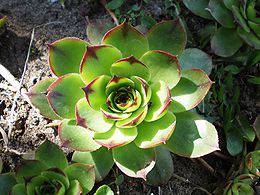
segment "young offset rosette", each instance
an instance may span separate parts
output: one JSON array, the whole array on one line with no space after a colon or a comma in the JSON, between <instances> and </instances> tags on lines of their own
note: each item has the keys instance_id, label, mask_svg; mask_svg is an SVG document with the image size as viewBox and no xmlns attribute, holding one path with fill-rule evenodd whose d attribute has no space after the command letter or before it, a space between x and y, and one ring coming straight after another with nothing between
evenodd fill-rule
<instances>
[{"instance_id":1,"label":"young offset rosette","mask_svg":"<svg viewBox=\"0 0 260 195\"><path fill-rule=\"evenodd\" d=\"M259 13L260 7L260 0L242 0L244 1L236 0L183 0L183 2L187 8L197 15L207 19L216 20L220 26L219 28L214 27L204 28L207 29L212 29L211 47L215 54L223 57L227 57L231 56L237 52L244 42L255 49L260 50L260 17Z\"/></svg>"},{"instance_id":2,"label":"young offset rosette","mask_svg":"<svg viewBox=\"0 0 260 195\"><path fill-rule=\"evenodd\" d=\"M24 160L20 166L15 173L6 173L0 175L0 184L1 194L20 195L47 195L63 195L67 194L71 195L86 194L91 190L94 185L95 181L95 174L93 165L89 165L81 163L68 164L66 157L61 149L55 144L49 141L47 141L39 146L35 153L35 160Z\"/></svg>"},{"instance_id":3,"label":"young offset rosette","mask_svg":"<svg viewBox=\"0 0 260 195\"><path fill-rule=\"evenodd\" d=\"M196 157L210 153L218 148L218 140L216 131L213 125L196 115L187 111L197 106L206 95L212 83L205 72L199 69L181 70L177 57L183 52L186 44L186 33L180 20L162 22L154 26L146 36L130 25L125 22L107 32L99 45L93 45L76 38L67 38L59 40L49 45L49 62L52 72L59 78L52 78L41 81L34 86L28 94L33 104L38 108L43 115L49 118L62 120L59 129L59 135L63 145L76 150L73 157L73 161L95 164L96 180L101 180L109 171L115 162L120 169L127 175L146 179L146 175L151 171L159 158L158 151L155 147L163 145L171 151L184 156Z\"/></svg>"}]
</instances>

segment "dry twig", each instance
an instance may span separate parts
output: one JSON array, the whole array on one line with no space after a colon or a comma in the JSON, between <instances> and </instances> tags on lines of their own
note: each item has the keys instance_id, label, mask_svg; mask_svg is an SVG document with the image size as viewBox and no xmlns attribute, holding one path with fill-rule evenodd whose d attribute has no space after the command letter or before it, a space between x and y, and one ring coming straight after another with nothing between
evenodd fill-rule
<instances>
[{"instance_id":1,"label":"dry twig","mask_svg":"<svg viewBox=\"0 0 260 195\"><path fill-rule=\"evenodd\" d=\"M113 14L115 13L110 10L106 8L106 4L107 4L106 0L100 0L100 2L104 7L106 10L110 15L114 21L117 26L119 25L118 19L117 18L115 14Z\"/></svg>"},{"instance_id":2,"label":"dry twig","mask_svg":"<svg viewBox=\"0 0 260 195\"><path fill-rule=\"evenodd\" d=\"M10 138L13 126L14 123L16 119L15 112L16 105L17 101L21 94L21 89L25 75L28 66L28 62L32 45L34 38L34 34L35 30L34 27L31 34L31 38L27 54L26 60L24 64L24 67L21 79L18 86L17 90L12 106L11 110L10 119L8 121L9 126L8 133L8 138Z\"/></svg>"}]
</instances>

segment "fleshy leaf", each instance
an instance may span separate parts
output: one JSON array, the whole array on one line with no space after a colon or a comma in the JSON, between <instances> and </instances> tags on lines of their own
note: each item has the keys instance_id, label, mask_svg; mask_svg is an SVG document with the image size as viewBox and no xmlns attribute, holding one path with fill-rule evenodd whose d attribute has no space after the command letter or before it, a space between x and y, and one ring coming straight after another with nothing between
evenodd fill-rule
<instances>
[{"instance_id":1,"label":"fleshy leaf","mask_svg":"<svg viewBox=\"0 0 260 195\"><path fill-rule=\"evenodd\" d=\"M209 0L184 0L182 1L184 4L190 11L199 16L207 19L213 19L213 18L210 14L206 9L208 6Z\"/></svg>"},{"instance_id":2,"label":"fleshy leaf","mask_svg":"<svg viewBox=\"0 0 260 195\"><path fill-rule=\"evenodd\" d=\"M58 130L60 138L61 141L63 146L71 148L78 151L94 151L101 147L102 146L98 145L92 138L93 134L94 133L89 130L80 126L76 126L76 122L75 120L71 120L65 119L59 126Z\"/></svg>"},{"instance_id":3,"label":"fleshy leaf","mask_svg":"<svg viewBox=\"0 0 260 195\"><path fill-rule=\"evenodd\" d=\"M113 191L111 190L109 186L105 185L101 185L103 186L100 186L97 190L94 195L114 195Z\"/></svg>"},{"instance_id":4,"label":"fleshy leaf","mask_svg":"<svg viewBox=\"0 0 260 195\"><path fill-rule=\"evenodd\" d=\"M52 71L56 76L60 76L64 75L68 73L79 73L79 69L81 61L87 45L89 44L81 39L68 37L68 38L61 39L49 45L49 63Z\"/></svg>"},{"instance_id":5,"label":"fleshy leaf","mask_svg":"<svg viewBox=\"0 0 260 195\"><path fill-rule=\"evenodd\" d=\"M101 181L107 176L109 172L112 168L114 164L113 158L112 155L112 151L104 147L102 147L97 150L92 152L82 152L76 151L74 152L72 157L72 161L77 162L83 163L85 164L94 165L96 182L100 182Z\"/></svg>"},{"instance_id":6,"label":"fleshy leaf","mask_svg":"<svg viewBox=\"0 0 260 195\"><path fill-rule=\"evenodd\" d=\"M165 184L169 181L172 176L173 172L173 162L172 157L170 152L161 147L156 147L156 162L154 168L148 173L147 178L147 183L150 185L157 186Z\"/></svg>"},{"instance_id":7,"label":"fleshy leaf","mask_svg":"<svg viewBox=\"0 0 260 195\"><path fill-rule=\"evenodd\" d=\"M153 50L155 51L149 51L142 56L140 60L146 65L147 65L151 73L151 77L150 81L153 82L164 81L168 86L171 90L174 86L176 86L180 79L180 65L176 56L172 55L172 54L157 50Z\"/></svg>"},{"instance_id":8,"label":"fleshy leaf","mask_svg":"<svg viewBox=\"0 0 260 195\"><path fill-rule=\"evenodd\" d=\"M184 70L195 68L202 69L206 73L209 75L211 73L212 67L212 58L206 53L199 49L195 48L188 48L187 50L186 48L180 57L180 59L181 69Z\"/></svg>"},{"instance_id":9,"label":"fleshy leaf","mask_svg":"<svg viewBox=\"0 0 260 195\"><path fill-rule=\"evenodd\" d=\"M211 47L215 54L222 57L227 57L231 56L236 53L243 43L241 39L237 34L235 29L230 29L222 27L220 27L215 33L211 40Z\"/></svg>"},{"instance_id":10,"label":"fleshy leaf","mask_svg":"<svg viewBox=\"0 0 260 195\"><path fill-rule=\"evenodd\" d=\"M114 24L110 21L112 20L106 19L95 19L93 20L89 20L87 26L86 30L87 36L91 44L100 44L101 41L105 33L113 27L114 27Z\"/></svg>"},{"instance_id":11,"label":"fleshy leaf","mask_svg":"<svg viewBox=\"0 0 260 195\"><path fill-rule=\"evenodd\" d=\"M9 193L14 185L17 183L13 173L9 172L9 173L0 174L0 192L4 195L10 194Z\"/></svg>"},{"instance_id":12,"label":"fleshy leaf","mask_svg":"<svg viewBox=\"0 0 260 195\"><path fill-rule=\"evenodd\" d=\"M80 163L76 163L69 165L65 170L65 172L70 180L78 180L81 185L81 186L83 189L83 194L85 194L89 192L93 187L95 182L95 177L94 166Z\"/></svg>"},{"instance_id":13,"label":"fleshy leaf","mask_svg":"<svg viewBox=\"0 0 260 195\"><path fill-rule=\"evenodd\" d=\"M47 165L49 168L54 167L55 167L59 168L63 170L64 169L68 166L68 163L65 155L61 149L60 150L59 146L47 140L45 142L38 147L35 153L35 159L40 161Z\"/></svg>"},{"instance_id":14,"label":"fleshy leaf","mask_svg":"<svg viewBox=\"0 0 260 195\"><path fill-rule=\"evenodd\" d=\"M122 55L120 51L116 48L110 45L96 45L92 46L88 46L85 51L83 59L80 66L80 73L82 78L87 84L97 77L102 75L106 75L110 76L110 69L112 64L116 61L122 58Z\"/></svg>"},{"instance_id":15,"label":"fleshy leaf","mask_svg":"<svg viewBox=\"0 0 260 195\"><path fill-rule=\"evenodd\" d=\"M113 155L114 160L116 164L122 172L131 177L146 179L147 174L151 171L155 164L155 160L156 156L155 151L154 149L144 149L138 148L133 142L131 143L121 147L119 147L112 149Z\"/></svg>"},{"instance_id":16,"label":"fleshy leaf","mask_svg":"<svg viewBox=\"0 0 260 195\"><path fill-rule=\"evenodd\" d=\"M25 187L25 183L18 183L20 184L16 184L15 187L14 185L10 193L8 194L12 195L27 195L26 189ZM1 191L2 194L3 192L3 195L5 194L5 192ZM6 193L7 194L9 193Z\"/></svg>"},{"instance_id":17,"label":"fleshy leaf","mask_svg":"<svg viewBox=\"0 0 260 195\"><path fill-rule=\"evenodd\" d=\"M50 85L57 79L53 78L48 78L41 81L40 81L30 89L30 91L26 94L30 99L31 103L38 109L43 116L52 119L60 119L60 117L53 111L48 102L47 97L47 90Z\"/></svg>"},{"instance_id":18,"label":"fleshy leaf","mask_svg":"<svg viewBox=\"0 0 260 195\"><path fill-rule=\"evenodd\" d=\"M222 26L227 28L231 28L235 27L234 22L233 16L231 11L226 8L224 3L223 1L215 0L210 0L209 2L208 9L211 14Z\"/></svg>"},{"instance_id":19,"label":"fleshy leaf","mask_svg":"<svg viewBox=\"0 0 260 195\"><path fill-rule=\"evenodd\" d=\"M240 1L241 0L223 0L223 1L225 5L228 9L232 10L233 5L234 6L239 7Z\"/></svg>"},{"instance_id":20,"label":"fleshy leaf","mask_svg":"<svg viewBox=\"0 0 260 195\"><path fill-rule=\"evenodd\" d=\"M20 183L24 182L24 178L29 177L35 176L40 174L40 173L48 168L45 164L37 160L26 160L18 169L16 173L16 179L18 183Z\"/></svg>"},{"instance_id":21,"label":"fleshy leaf","mask_svg":"<svg viewBox=\"0 0 260 195\"><path fill-rule=\"evenodd\" d=\"M138 91L139 91L140 94L142 98L142 102L141 106L143 106L147 105L151 97L152 93L151 88L147 82L143 79L139 77L135 76L134 76L132 77L131 78L131 79L134 83L135 87L134 88Z\"/></svg>"},{"instance_id":22,"label":"fleshy leaf","mask_svg":"<svg viewBox=\"0 0 260 195\"><path fill-rule=\"evenodd\" d=\"M160 50L168 52L175 55L180 55L183 51L186 45L187 39L186 31L182 22L180 19L175 19L177 20L165 21L158 23L151 28L147 35L147 36L149 43L149 49L152 50Z\"/></svg>"},{"instance_id":23,"label":"fleshy leaf","mask_svg":"<svg viewBox=\"0 0 260 195\"><path fill-rule=\"evenodd\" d=\"M120 128L131 128L135 127L141 123L145 118L147 113L148 107L148 105L147 105L143 107L141 107L137 110L131 114L132 115L127 118L116 122L116 126Z\"/></svg>"},{"instance_id":24,"label":"fleshy leaf","mask_svg":"<svg viewBox=\"0 0 260 195\"><path fill-rule=\"evenodd\" d=\"M118 61L111 65L111 74L114 75L122 77L126 77L130 78L132 76L138 76L146 80L149 80L150 78L150 72L147 66L132 56L125 58Z\"/></svg>"},{"instance_id":25,"label":"fleshy leaf","mask_svg":"<svg viewBox=\"0 0 260 195\"><path fill-rule=\"evenodd\" d=\"M96 132L105 132L109 130L113 126L114 122L114 121L109 120L104 117L101 111L97 111L92 109L85 98L83 98L79 100L76 105L76 119L77 125L84 127Z\"/></svg>"},{"instance_id":26,"label":"fleshy leaf","mask_svg":"<svg viewBox=\"0 0 260 195\"><path fill-rule=\"evenodd\" d=\"M226 136L226 146L228 151L230 155L235 156L241 153L242 152L244 143L243 140L242 136L239 134L238 133L237 128L233 127L231 128L229 128L228 131L225 132Z\"/></svg>"},{"instance_id":27,"label":"fleshy leaf","mask_svg":"<svg viewBox=\"0 0 260 195\"><path fill-rule=\"evenodd\" d=\"M108 108L107 104L105 104L101 106L100 110L104 116L106 118L112 120L117 120L117 121L125 119L131 116L132 113L117 113L112 111Z\"/></svg>"},{"instance_id":28,"label":"fleshy leaf","mask_svg":"<svg viewBox=\"0 0 260 195\"><path fill-rule=\"evenodd\" d=\"M126 87L129 86L133 88L134 86L134 82L131 80L127 78L123 77L121 77L113 76L113 77L109 82L106 87L106 94L108 95L112 92L117 90L118 89L122 87Z\"/></svg>"},{"instance_id":29,"label":"fleshy leaf","mask_svg":"<svg viewBox=\"0 0 260 195\"><path fill-rule=\"evenodd\" d=\"M81 186L79 181L77 180L72 180L71 182L70 180L70 185L68 190L66 192L67 195L78 195L83 193L83 190Z\"/></svg>"},{"instance_id":30,"label":"fleshy leaf","mask_svg":"<svg viewBox=\"0 0 260 195\"><path fill-rule=\"evenodd\" d=\"M119 128L115 126L113 126L108 132L102 133L95 133L94 136L94 140L99 144L109 149L122 146L127 144L131 142L136 138L137 134L137 129L136 127L128 128Z\"/></svg>"},{"instance_id":31,"label":"fleshy leaf","mask_svg":"<svg viewBox=\"0 0 260 195\"><path fill-rule=\"evenodd\" d=\"M242 13L241 13L239 8L235 6L232 6L232 12L234 16L234 17L239 24L246 32L250 32L250 29L245 18L243 17Z\"/></svg>"},{"instance_id":32,"label":"fleshy leaf","mask_svg":"<svg viewBox=\"0 0 260 195\"><path fill-rule=\"evenodd\" d=\"M113 45L121 51L123 55L123 57L127 57L132 55L136 58L139 59L148 49L148 42L145 36L140 32L126 22L123 23L107 32L103 38L102 43L107 44Z\"/></svg>"},{"instance_id":33,"label":"fleshy leaf","mask_svg":"<svg viewBox=\"0 0 260 195\"><path fill-rule=\"evenodd\" d=\"M69 189L68 188L70 184L69 180L67 176L63 171L64 170L62 170L58 168L51 168L47 170L42 172L41 175L42 176L46 178L48 178L49 181L53 181L54 180L62 184L65 188L65 189Z\"/></svg>"},{"instance_id":34,"label":"fleshy leaf","mask_svg":"<svg viewBox=\"0 0 260 195\"><path fill-rule=\"evenodd\" d=\"M260 176L260 150L256 150L252 152L251 152L246 155L245 162L246 166L251 173L257 176Z\"/></svg>"},{"instance_id":35,"label":"fleshy leaf","mask_svg":"<svg viewBox=\"0 0 260 195\"><path fill-rule=\"evenodd\" d=\"M170 105L171 111L176 112L182 112L188 110L189 110L195 107L201 102L208 92L212 84L212 82L209 78L206 73L199 69L192 69L190 70L186 70L182 71L182 76L180 81L176 87L171 90L172 99L172 103Z\"/></svg>"},{"instance_id":36,"label":"fleshy leaf","mask_svg":"<svg viewBox=\"0 0 260 195\"><path fill-rule=\"evenodd\" d=\"M145 121L149 122L157 120L164 116L166 113L167 109L171 102L171 95L170 90L165 82L161 81L158 82L151 85L152 91L152 95L149 104L149 108L146 116Z\"/></svg>"},{"instance_id":37,"label":"fleshy leaf","mask_svg":"<svg viewBox=\"0 0 260 195\"><path fill-rule=\"evenodd\" d=\"M162 144L166 144L166 141L169 139L173 132L175 128L176 124L176 117L171 112L167 112L163 117L158 120L151 122L142 122L138 127L138 135L134 142L138 147L143 148L150 148L155 147Z\"/></svg>"},{"instance_id":38,"label":"fleshy leaf","mask_svg":"<svg viewBox=\"0 0 260 195\"><path fill-rule=\"evenodd\" d=\"M55 113L64 118L75 118L75 106L78 100L84 97L84 93L82 89L85 85L78 74L73 73L71 74L67 74L59 78L49 86L48 91L47 97L50 104Z\"/></svg>"},{"instance_id":39,"label":"fleshy leaf","mask_svg":"<svg viewBox=\"0 0 260 195\"><path fill-rule=\"evenodd\" d=\"M164 146L174 153L179 155L192 158L196 158L210 153L214 151L219 150L218 141L218 137L217 132L215 128L212 124L207 121L203 119L198 115L194 113L190 112L184 112L176 114L176 127L172 135L168 141Z\"/></svg>"},{"instance_id":40,"label":"fleshy leaf","mask_svg":"<svg viewBox=\"0 0 260 195\"><path fill-rule=\"evenodd\" d=\"M100 110L100 106L106 103L106 94L105 92L106 86L110 80L111 78L111 77L104 75L97 77L92 81L85 87L83 89L84 92L87 100L92 109L99 111Z\"/></svg>"},{"instance_id":41,"label":"fleshy leaf","mask_svg":"<svg viewBox=\"0 0 260 195\"><path fill-rule=\"evenodd\" d=\"M254 33L249 33L245 31L241 28L238 28L237 31L238 35L249 45L252 47L254 47L256 49L260 49L260 38L253 34Z\"/></svg>"}]
</instances>

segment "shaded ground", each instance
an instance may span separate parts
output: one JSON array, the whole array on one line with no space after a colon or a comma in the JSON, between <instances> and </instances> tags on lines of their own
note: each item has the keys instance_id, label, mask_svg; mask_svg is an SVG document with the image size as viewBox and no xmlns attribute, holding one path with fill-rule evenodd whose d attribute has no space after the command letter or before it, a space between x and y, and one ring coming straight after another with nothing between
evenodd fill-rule
<instances>
[{"instance_id":1,"label":"shaded ground","mask_svg":"<svg viewBox=\"0 0 260 195\"><path fill-rule=\"evenodd\" d=\"M8 19L7 29L0 37L0 63L6 66L13 75L18 79L20 79L26 57L32 29L35 28L35 32L34 43L31 52L25 79L23 83L25 88L27 89L40 80L51 75L47 62L47 44L64 37L73 36L83 39L87 39L85 31L86 25L86 15L91 19L104 18L111 18L105 11L102 6L94 1L72 1L65 10L57 3L52 4L45 0L2 0L0 3L0 14L7 15ZM224 179L226 173L232 164L211 154L203 158L214 168L215 172L212 172L204 167L199 161L180 157L173 154L175 174L167 185L156 187L147 186L144 181L136 179L127 178L119 187L120 194L161 194L165 195L170 194L178 194L182 195L193 194L208 194L202 190L205 189L211 193ZM45 126L50 122L41 117L35 109L34 109L21 98L18 102L15 113L17 117L12 133L9 145L7 150L3 148L3 140L0 141L1 156L4 162L4 171L13 170L16 165L20 163L20 156L16 153L27 153L33 150L46 139L59 143L56 128ZM8 83L0 77L1 84L0 91L0 127L7 131L8 127L7 121L10 120L10 113L15 94L12 88L8 87ZM146 10L154 14L156 19L167 18L171 17L162 13L163 7L162 1L153 1L156 3L151 3ZM200 19L196 20L196 17L189 18L186 13L189 25L194 32L201 27ZM114 181L115 177L112 171L104 182L109 183ZM112 185L113 190L116 191L116 186ZM220 139L224 138L220 133ZM223 145L220 147L225 151ZM65 149L67 153L71 152Z\"/></svg>"}]
</instances>

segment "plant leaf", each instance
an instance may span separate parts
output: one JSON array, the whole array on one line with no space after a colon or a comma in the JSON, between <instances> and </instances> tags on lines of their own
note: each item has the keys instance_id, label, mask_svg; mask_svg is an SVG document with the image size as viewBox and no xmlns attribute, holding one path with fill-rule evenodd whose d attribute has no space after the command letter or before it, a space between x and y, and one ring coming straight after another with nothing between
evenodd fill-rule
<instances>
[{"instance_id":1,"label":"plant leaf","mask_svg":"<svg viewBox=\"0 0 260 195\"><path fill-rule=\"evenodd\" d=\"M154 50L156 51L149 51L144 54L141 58L140 61L142 61L150 70L151 75L150 80L152 82L164 81L168 86L171 90L174 86L176 86L180 79L180 65L176 56L173 55L162 51Z\"/></svg>"},{"instance_id":2,"label":"plant leaf","mask_svg":"<svg viewBox=\"0 0 260 195\"><path fill-rule=\"evenodd\" d=\"M137 108L139 109L135 111L127 118L119 121L117 121L115 125L119 128L133 128L139 125L145 118L147 114L148 106L149 105L146 105L142 107Z\"/></svg>"},{"instance_id":3,"label":"plant leaf","mask_svg":"<svg viewBox=\"0 0 260 195\"><path fill-rule=\"evenodd\" d=\"M97 190L94 195L114 195L113 191L111 190L109 186L105 185L101 185L103 186L100 186Z\"/></svg>"},{"instance_id":4,"label":"plant leaf","mask_svg":"<svg viewBox=\"0 0 260 195\"><path fill-rule=\"evenodd\" d=\"M138 129L138 135L134 142L138 147L143 148L150 148L155 147L162 144L165 144L168 139L169 139L173 132L176 124L176 119L174 115L170 112L167 112L163 117L158 120L151 122L143 122L137 127Z\"/></svg>"},{"instance_id":5,"label":"plant leaf","mask_svg":"<svg viewBox=\"0 0 260 195\"><path fill-rule=\"evenodd\" d=\"M209 78L206 73L199 69L193 69L189 70L186 70L182 71L182 76L180 81L176 87L171 90L172 98L172 102L169 106L172 112L181 112L186 111L192 109L198 105L204 98L208 92L212 84L212 82Z\"/></svg>"},{"instance_id":6,"label":"plant leaf","mask_svg":"<svg viewBox=\"0 0 260 195\"><path fill-rule=\"evenodd\" d=\"M127 144L131 142L136 138L137 134L137 129L136 127L128 128L119 128L115 126L113 126L108 132L102 133L95 133L94 136L94 140L101 145L109 149L122 146Z\"/></svg>"},{"instance_id":7,"label":"plant leaf","mask_svg":"<svg viewBox=\"0 0 260 195\"><path fill-rule=\"evenodd\" d=\"M40 161L47 165L49 168L56 167L61 169L61 170L65 169L68 165L68 162L65 155L61 149L60 150L59 146L53 143L48 140L45 141L45 142L38 147L35 153L35 159Z\"/></svg>"},{"instance_id":8,"label":"plant leaf","mask_svg":"<svg viewBox=\"0 0 260 195\"><path fill-rule=\"evenodd\" d=\"M169 106L171 102L171 95L170 90L165 82L161 81L154 83L151 86L152 92L152 96L151 96L149 108L147 114L145 118L145 121L149 122L158 120L159 119L165 115Z\"/></svg>"},{"instance_id":9,"label":"plant leaf","mask_svg":"<svg viewBox=\"0 0 260 195\"><path fill-rule=\"evenodd\" d=\"M22 183L24 182L24 178L29 177L35 176L40 174L42 171L47 170L48 166L44 164L44 163L37 160L27 160L21 163L23 164L17 168L19 169L16 172L16 179L18 183Z\"/></svg>"},{"instance_id":10,"label":"plant leaf","mask_svg":"<svg viewBox=\"0 0 260 195\"><path fill-rule=\"evenodd\" d=\"M109 44L114 46L119 49L122 53L124 57L128 57L132 55L136 58L139 59L148 49L148 42L145 36L140 32L126 22L123 23L107 32L103 38L102 43L105 44Z\"/></svg>"},{"instance_id":11,"label":"plant leaf","mask_svg":"<svg viewBox=\"0 0 260 195\"><path fill-rule=\"evenodd\" d=\"M17 183L13 173L9 172L10 173L0 174L0 192L4 195L10 194L9 193L14 185Z\"/></svg>"},{"instance_id":12,"label":"plant leaf","mask_svg":"<svg viewBox=\"0 0 260 195\"><path fill-rule=\"evenodd\" d=\"M147 178L147 183L150 185L154 186L158 186L166 184L170 179L172 177L173 171L174 170L172 157L170 152L161 147L156 147L156 162L154 168L148 173Z\"/></svg>"},{"instance_id":13,"label":"plant leaf","mask_svg":"<svg viewBox=\"0 0 260 195\"><path fill-rule=\"evenodd\" d=\"M94 165L96 182L100 182L101 181L107 176L109 172L112 168L114 164L113 158L112 155L112 151L104 147L102 147L97 150L92 152L84 152L76 151L74 152L72 157L72 161L86 164L93 165Z\"/></svg>"},{"instance_id":14,"label":"plant leaf","mask_svg":"<svg viewBox=\"0 0 260 195\"><path fill-rule=\"evenodd\" d=\"M98 145L92 138L93 134L94 133L89 130L80 126L76 126L76 122L77 121L73 120L64 119L60 125L59 126L58 130L60 139L62 143L62 145L73 149L79 151L94 151L101 147L102 146Z\"/></svg>"},{"instance_id":15,"label":"plant leaf","mask_svg":"<svg viewBox=\"0 0 260 195\"><path fill-rule=\"evenodd\" d=\"M255 120L253 124L253 127L255 131L256 135L259 141L260 139L260 115L258 115Z\"/></svg>"},{"instance_id":16,"label":"plant leaf","mask_svg":"<svg viewBox=\"0 0 260 195\"><path fill-rule=\"evenodd\" d=\"M260 85L260 77L252 77L248 79L247 82L258 85Z\"/></svg>"},{"instance_id":17,"label":"plant leaf","mask_svg":"<svg viewBox=\"0 0 260 195\"><path fill-rule=\"evenodd\" d=\"M188 48L187 50L186 48L180 57L180 66L182 70L192 69L193 68L197 68L203 70L206 74L210 75L212 68L212 60L211 56L199 49L195 48Z\"/></svg>"},{"instance_id":18,"label":"plant leaf","mask_svg":"<svg viewBox=\"0 0 260 195\"><path fill-rule=\"evenodd\" d=\"M144 149L138 148L133 142L131 143L121 147L113 148L112 151L114 160L116 164L122 172L131 177L139 178L143 178L145 181L147 175L155 165L155 159L156 155L154 149Z\"/></svg>"},{"instance_id":19,"label":"plant leaf","mask_svg":"<svg viewBox=\"0 0 260 195\"><path fill-rule=\"evenodd\" d=\"M12 188L11 192L8 193L11 195L27 195L25 184L26 183L20 183L15 185L12 187ZM2 193L4 194L2 190L1 193Z\"/></svg>"},{"instance_id":20,"label":"plant leaf","mask_svg":"<svg viewBox=\"0 0 260 195\"><path fill-rule=\"evenodd\" d=\"M92 81L97 77L102 75L106 75L110 76L110 69L112 64L116 61L122 58L122 55L120 51L116 48L111 45L96 45L92 46L88 46L84 54L80 67L80 74L83 80L88 84Z\"/></svg>"},{"instance_id":21,"label":"plant leaf","mask_svg":"<svg viewBox=\"0 0 260 195\"><path fill-rule=\"evenodd\" d=\"M131 79L134 83L134 89L135 89L140 93L142 101L141 106L143 106L147 105L151 97L152 93L151 88L147 82L143 79L139 77L135 76L131 77Z\"/></svg>"},{"instance_id":22,"label":"plant leaf","mask_svg":"<svg viewBox=\"0 0 260 195\"><path fill-rule=\"evenodd\" d=\"M2 28L5 24L7 20L7 16L3 16L5 17L1 17L0 20L0 28Z\"/></svg>"},{"instance_id":23,"label":"plant leaf","mask_svg":"<svg viewBox=\"0 0 260 195\"><path fill-rule=\"evenodd\" d=\"M70 184L69 188L66 192L66 194L71 195L78 195L83 193L83 190L81 186L79 181L77 180L73 180L69 182L71 183Z\"/></svg>"},{"instance_id":24,"label":"plant leaf","mask_svg":"<svg viewBox=\"0 0 260 195\"><path fill-rule=\"evenodd\" d=\"M113 126L114 122L114 121L109 120L104 117L101 111L96 111L91 108L85 98L83 98L79 100L76 105L76 119L77 125L90 129L91 131L100 132L105 132L109 130Z\"/></svg>"},{"instance_id":25,"label":"plant leaf","mask_svg":"<svg viewBox=\"0 0 260 195\"><path fill-rule=\"evenodd\" d=\"M89 192L93 187L95 182L95 177L94 166L80 163L76 163L69 165L65 170L65 172L70 180L78 180L81 185L81 186L83 189L83 194L85 194Z\"/></svg>"},{"instance_id":26,"label":"plant leaf","mask_svg":"<svg viewBox=\"0 0 260 195\"><path fill-rule=\"evenodd\" d=\"M234 21L232 13L225 5L223 1L215 0L210 0L209 2L208 9L211 14L222 26L227 28L231 28L235 27Z\"/></svg>"},{"instance_id":27,"label":"plant leaf","mask_svg":"<svg viewBox=\"0 0 260 195\"><path fill-rule=\"evenodd\" d=\"M222 57L229 57L235 54L239 49L241 47L243 43L241 39L237 34L235 29L230 29L222 27L220 27L215 33L211 40L211 47L215 54Z\"/></svg>"},{"instance_id":28,"label":"plant leaf","mask_svg":"<svg viewBox=\"0 0 260 195\"><path fill-rule=\"evenodd\" d=\"M61 39L50 44L49 47L48 55L49 59L49 63L52 71L57 77L64 75L68 73L79 73L80 62L81 62L84 53L88 44L88 43L80 39L76 38L69 37L67 38Z\"/></svg>"},{"instance_id":29,"label":"plant leaf","mask_svg":"<svg viewBox=\"0 0 260 195\"><path fill-rule=\"evenodd\" d=\"M46 170L41 173L41 177L42 176L46 178L48 179L46 180L52 181L56 181L63 185L66 191L68 189L70 184L69 180L67 176L63 171L64 170L62 170L58 168L51 168L47 170Z\"/></svg>"},{"instance_id":30,"label":"plant leaf","mask_svg":"<svg viewBox=\"0 0 260 195\"><path fill-rule=\"evenodd\" d=\"M72 74L67 74L59 78L50 85L48 89L48 93L47 96L49 103L54 111L56 113L60 116L64 118L75 118L75 106L78 100L84 97L84 93L82 89L85 85L81 79L79 74L71 73Z\"/></svg>"},{"instance_id":31,"label":"plant leaf","mask_svg":"<svg viewBox=\"0 0 260 195\"><path fill-rule=\"evenodd\" d=\"M187 39L186 31L182 22L179 18L175 20L165 21L158 23L151 28L147 35L147 36L149 43L149 49L152 50L160 50L168 52L175 55L180 55L183 51L186 45Z\"/></svg>"},{"instance_id":32,"label":"plant leaf","mask_svg":"<svg viewBox=\"0 0 260 195\"><path fill-rule=\"evenodd\" d=\"M228 129L228 131L226 133L226 146L228 151L230 155L235 156L241 153L243 149L243 139L242 137L237 130L238 129L231 127L233 128Z\"/></svg>"},{"instance_id":33,"label":"plant leaf","mask_svg":"<svg viewBox=\"0 0 260 195\"><path fill-rule=\"evenodd\" d=\"M61 119L53 110L50 106L47 99L47 95L46 97L48 87L57 79L54 78L48 78L40 81L30 89L28 93L26 93L30 100L33 105L34 106L38 109L39 109L41 115L42 115L45 117L52 119Z\"/></svg>"},{"instance_id":34,"label":"plant leaf","mask_svg":"<svg viewBox=\"0 0 260 195\"><path fill-rule=\"evenodd\" d=\"M109 9L110 9L114 10L119 8L124 4L125 0L112 0L106 4L106 8Z\"/></svg>"},{"instance_id":35,"label":"plant leaf","mask_svg":"<svg viewBox=\"0 0 260 195\"><path fill-rule=\"evenodd\" d=\"M259 50L260 48L260 38L253 34L254 33L249 33L244 30L241 28L237 28L237 32L240 37L249 45L254 48Z\"/></svg>"},{"instance_id":36,"label":"plant leaf","mask_svg":"<svg viewBox=\"0 0 260 195\"><path fill-rule=\"evenodd\" d=\"M213 18L207 9L209 1L210 0L183 0L184 5L192 12L197 15L204 18L209 19L213 19Z\"/></svg>"},{"instance_id":37,"label":"plant leaf","mask_svg":"<svg viewBox=\"0 0 260 195\"><path fill-rule=\"evenodd\" d=\"M145 80L149 80L150 78L150 72L148 67L144 64L132 56L126 58L124 58L112 64L110 71L111 71L111 75L113 75L121 77L126 77L130 78L132 76L137 76L142 78Z\"/></svg>"},{"instance_id":38,"label":"plant leaf","mask_svg":"<svg viewBox=\"0 0 260 195\"><path fill-rule=\"evenodd\" d=\"M198 115L194 113L190 112L184 112L176 114L176 127L172 135L168 141L164 146L170 150L170 151L179 155L192 158L196 158L210 153L216 150L219 150L218 141L218 137L217 132L215 128L212 124L207 121L203 119Z\"/></svg>"},{"instance_id":39,"label":"plant leaf","mask_svg":"<svg viewBox=\"0 0 260 195\"><path fill-rule=\"evenodd\" d=\"M101 110L100 109L100 106L106 103L106 99L107 99L105 91L106 89L106 87L109 82L111 78L110 76L103 75L97 77L86 86L87 87L82 88L84 92L89 105L90 105L91 108L97 111Z\"/></svg>"}]
</instances>

